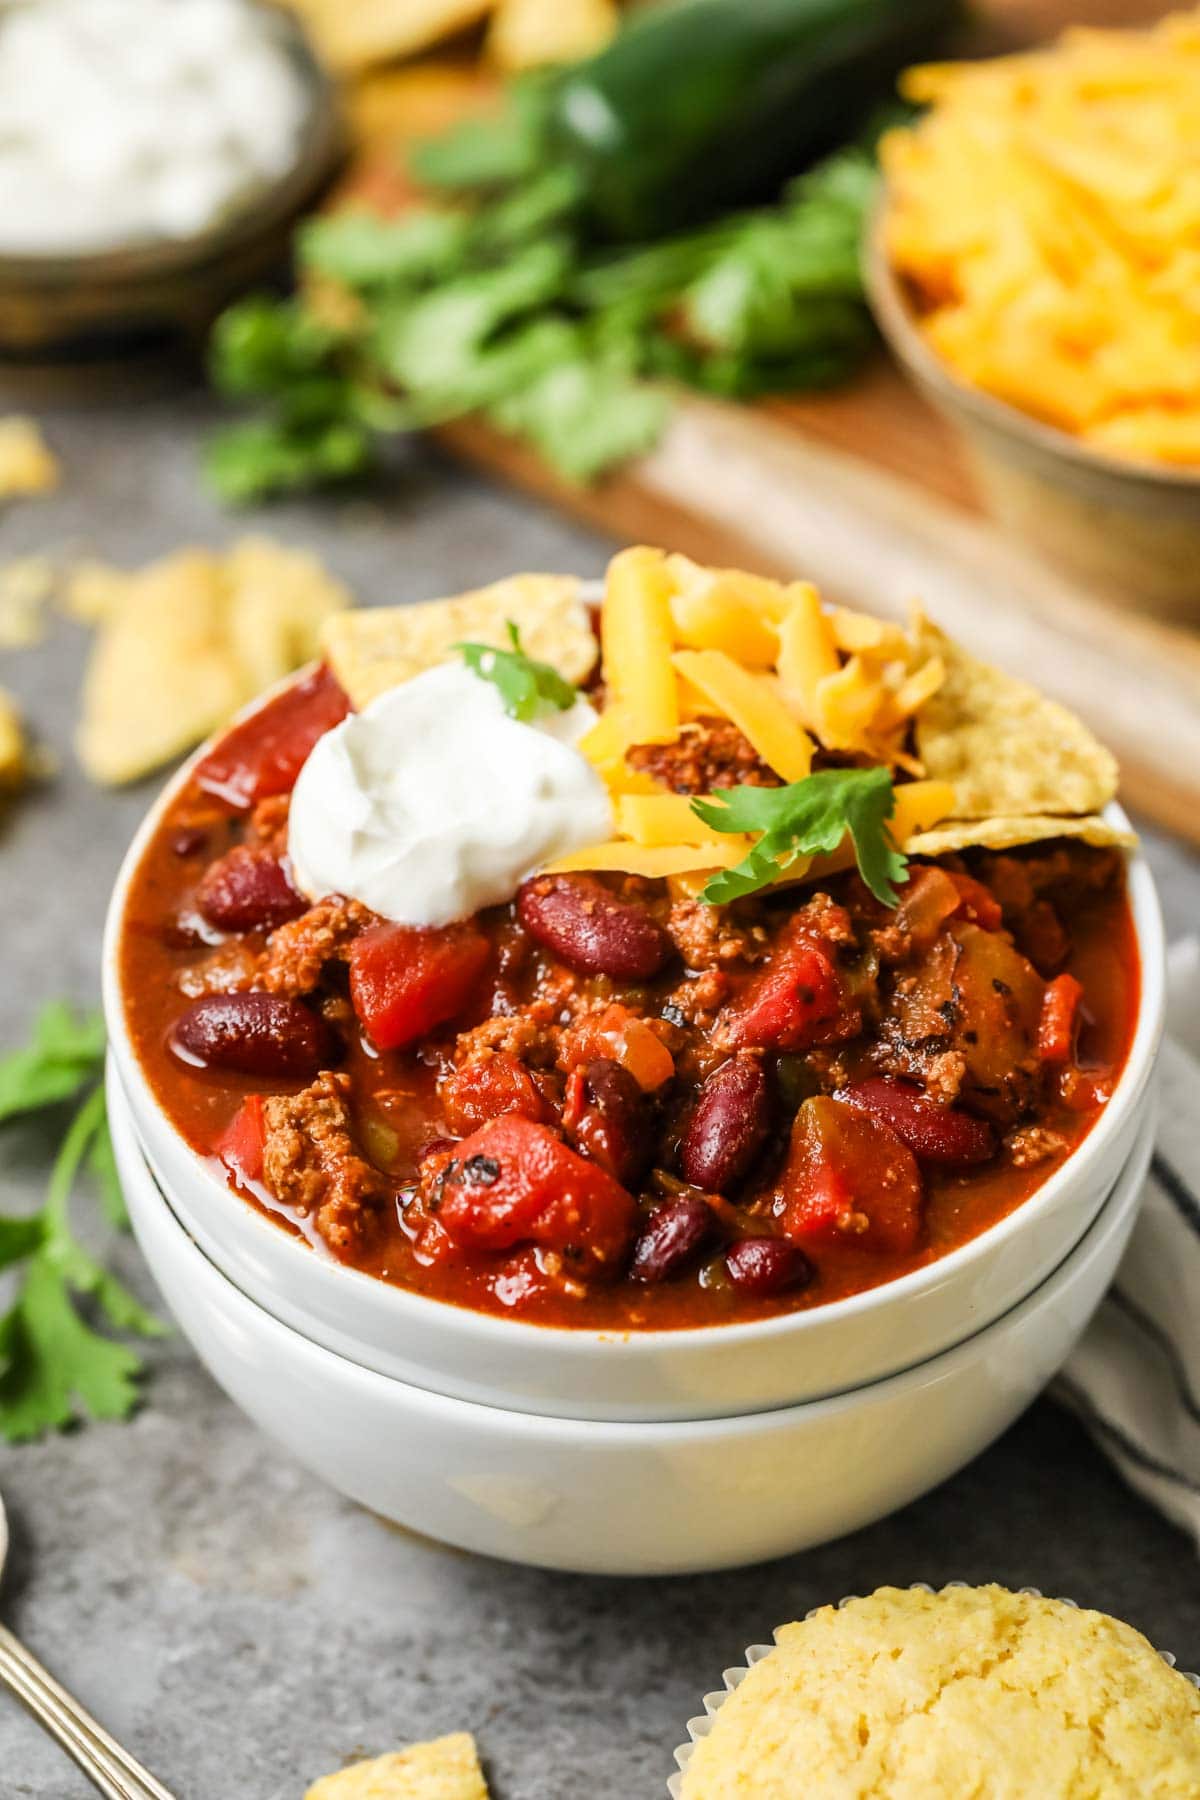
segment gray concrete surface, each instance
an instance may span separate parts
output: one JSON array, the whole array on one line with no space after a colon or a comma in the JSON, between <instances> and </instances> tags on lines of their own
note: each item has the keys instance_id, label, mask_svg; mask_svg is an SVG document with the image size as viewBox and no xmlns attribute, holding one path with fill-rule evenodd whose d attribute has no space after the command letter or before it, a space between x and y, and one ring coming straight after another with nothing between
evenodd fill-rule
<instances>
[{"instance_id":1,"label":"gray concrete surface","mask_svg":"<svg viewBox=\"0 0 1200 1800\"><path fill-rule=\"evenodd\" d=\"M641 1800L659 1796L687 1715L743 1647L813 1604L886 1582L996 1579L1074 1596L1127 1617L1192 1667L1200 1666L1200 1573L1189 1545L1122 1487L1070 1418L1040 1402L984 1457L933 1495L878 1526L806 1555L740 1573L642 1584L547 1575L473 1559L398 1532L337 1498L272 1448L218 1393L177 1337L154 1350L145 1408L130 1425L92 1427L0 1454L0 1483L10 1509L16 1547L0 1613L183 1800L299 1800L307 1781L351 1758L462 1725L478 1732L498 1800ZM427 452L402 458L371 500L287 506L251 521L223 517L197 486L195 453L206 405L189 394L126 412L48 416L48 430L66 465L61 495L8 508L0 518L0 558L63 547L135 564L187 541L221 544L248 523L317 548L367 601L418 599L522 566L600 568L607 546L551 516L472 480ZM71 764L69 745L85 639L61 622L42 648L0 658L0 673L63 762L57 780L17 808L0 834L0 1048L17 1044L40 1001L63 992L94 1002L100 930L111 877L154 783L117 795L97 794ZM79 1800L91 1790L16 1706L0 1693L0 1800ZM1197 923L1200 873L1195 855L1152 837L1172 932ZM27 1131L0 1140L0 1208L35 1203L45 1145ZM131 1283L153 1298L134 1246L123 1242L113 1259Z\"/></svg>"}]
</instances>

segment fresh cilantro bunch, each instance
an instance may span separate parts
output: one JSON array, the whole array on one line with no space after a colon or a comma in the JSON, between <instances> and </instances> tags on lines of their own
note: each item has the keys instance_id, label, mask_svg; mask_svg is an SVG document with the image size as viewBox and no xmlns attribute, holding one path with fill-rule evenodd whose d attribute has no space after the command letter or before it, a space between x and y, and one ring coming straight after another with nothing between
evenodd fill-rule
<instances>
[{"instance_id":1,"label":"fresh cilantro bunch","mask_svg":"<svg viewBox=\"0 0 1200 1800\"><path fill-rule=\"evenodd\" d=\"M886 823L894 811L894 788L886 767L825 770L781 788L745 786L713 792L717 805L701 799L692 800L692 809L703 822L721 832L759 834L749 853L739 864L708 879L701 897L710 904L724 904L769 886L801 856L835 852L848 833L852 841L859 870L870 892L884 905L894 908L898 898L894 884L907 880L907 860L893 843Z\"/></svg>"},{"instance_id":2,"label":"fresh cilantro bunch","mask_svg":"<svg viewBox=\"0 0 1200 1800\"><path fill-rule=\"evenodd\" d=\"M349 210L311 221L297 235L300 294L286 301L251 297L220 318L210 347L213 380L230 399L255 405L258 417L220 433L207 453L207 478L233 504L355 476L370 466L380 433L431 427L476 413L528 443L569 481L586 482L654 445L671 414L671 382L733 397L810 388L844 377L872 339L859 268L859 242L876 183L875 160L867 149L845 149L790 185L776 206L726 216L697 230L626 250L596 245L588 235L579 173L532 154L533 134L496 136L483 121L426 150L420 172L445 184L454 203L387 219Z\"/></svg>"},{"instance_id":3,"label":"fresh cilantro bunch","mask_svg":"<svg viewBox=\"0 0 1200 1800\"><path fill-rule=\"evenodd\" d=\"M142 1361L131 1348L93 1329L79 1309L82 1300L119 1332L159 1336L164 1328L75 1240L68 1210L77 1175L84 1170L94 1179L107 1222L122 1229L128 1221L116 1172L101 1083L105 1039L102 1021L92 1014L76 1018L64 1004L53 1002L39 1014L30 1044L0 1061L0 1124L72 1101L78 1102L53 1163L43 1208L31 1217L0 1216L0 1268L18 1271L15 1301L0 1320L0 1435L12 1443L70 1423L79 1409L97 1418L125 1418L135 1404Z\"/></svg>"},{"instance_id":4,"label":"fresh cilantro bunch","mask_svg":"<svg viewBox=\"0 0 1200 1800\"><path fill-rule=\"evenodd\" d=\"M531 722L545 705L563 711L569 710L577 698L576 689L550 665L528 656L522 648L518 628L512 620L506 620L506 630L512 647L507 650L472 642L463 642L453 646L462 652L465 663L481 679L491 682L499 691L509 716L526 723Z\"/></svg>"}]
</instances>

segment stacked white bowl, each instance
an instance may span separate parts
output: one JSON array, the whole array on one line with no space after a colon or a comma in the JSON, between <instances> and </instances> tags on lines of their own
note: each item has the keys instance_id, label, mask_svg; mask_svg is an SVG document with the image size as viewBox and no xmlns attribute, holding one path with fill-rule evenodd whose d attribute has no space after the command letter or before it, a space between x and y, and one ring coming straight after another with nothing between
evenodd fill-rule
<instances>
[{"instance_id":1,"label":"stacked white bowl","mask_svg":"<svg viewBox=\"0 0 1200 1800\"><path fill-rule=\"evenodd\" d=\"M179 1324L217 1381L264 1430L332 1486L398 1523L468 1549L521 1562L588 1572L643 1574L725 1567L795 1551L867 1524L930 1489L984 1448L1017 1416L1065 1360L1110 1282L1134 1222L1153 1135L1153 1074L1165 1007L1163 930L1152 878L1142 858L1131 857L1128 877L1142 970L1134 1046L1112 1098L1082 1146L1015 1212L959 1249L905 1277L844 1300L756 1323L627 1335L537 1326L455 1307L376 1280L325 1257L242 1201L176 1131L147 1084L125 1027L116 948L129 878L186 769L152 809L115 885L104 951L104 994L110 1041L109 1103L117 1160L139 1243Z\"/></svg>"}]
</instances>

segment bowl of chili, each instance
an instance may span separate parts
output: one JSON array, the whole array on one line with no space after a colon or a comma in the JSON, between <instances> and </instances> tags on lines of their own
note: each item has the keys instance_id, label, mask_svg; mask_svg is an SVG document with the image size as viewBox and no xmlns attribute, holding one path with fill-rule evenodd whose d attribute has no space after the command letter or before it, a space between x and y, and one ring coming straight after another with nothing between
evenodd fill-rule
<instances>
[{"instance_id":1,"label":"bowl of chili","mask_svg":"<svg viewBox=\"0 0 1200 1800\"><path fill-rule=\"evenodd\" d=\"M145 1157L180 1222L221 1272L286 1326L388 1378L468 1402L612 1421L743 1415L847 1391L938 1354L1005 1314L1042 1284L1092 1225L1146 1118L1164 1003L1162 921L1145 861L1069 840L914 865L901 908L888 918L852 871L745 906L728 930L656 882L590 876L526 883L511 902L415 943L335 899L310 906L293 884L285 853L288 793L311 747L341 722L349 704L328 669L316 669L267 696L181 770L146 817L115 887L105 947L105 997L114 1063ZM643 967L585 975L560 953L583 913ZM717 1055L711 1021L687 1016L707 971L745 964ZM947 955L955 961L952 1044L934 1031L911 1061L921 1013L935 1006ZM972 1109L931 1105L944 1052L970 1073ZM212 1065L180 1036L183 1018L204 1021L205 1045L250 1044L240 1067ZM423 1025L401 1048L380 1047L396 995ZM781 974L803 1017L778 1019ZM668 1039L675 1047L665 1099L655 1079ZM708 753L730 755L729 734L713 730ZM546 1022L547 990L569 1022Z\"/></svg>"},{"instance_id":2,"label":"bowl of chili","mask_svg":"<svg viewBox=\"0 0 1200 1800\"><path fill-rule=\"evenodd\" d=\"M1100 1212L1061 1266L1019 1305L957 1346L906 1371L839 1396L768 1411L662 1422L606 1422L485 1406L410 1385L335 1353L275 1318L222 1273L178 1221L150 1174L115 1072L109 1088L115 1150L137 1238L176 1320L218 1383L270 1437L331 1486L383 1516L461 1548L522 1563L596 1574L666 1574L729 1567L794 1552L867 1525L948 1477L1005 1429L1061 1365L1112 1278L1134 1222L1152 1142L1152 1119L1145 1118L1126 1166Z\"/></svg>"}]
</instances>

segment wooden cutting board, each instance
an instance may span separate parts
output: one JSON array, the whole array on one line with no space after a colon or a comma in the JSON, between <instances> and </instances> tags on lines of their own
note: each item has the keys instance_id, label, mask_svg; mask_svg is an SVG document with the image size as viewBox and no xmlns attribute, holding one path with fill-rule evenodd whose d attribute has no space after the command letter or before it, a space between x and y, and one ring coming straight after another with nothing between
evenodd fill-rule
<instances>
[{"instance_id":1,"label":"wooden cutting board","mask_svg":"<svg viewBox=\"0 0 1200 1800\"><path fill-rule=\"evenodd\" d=\"M443 434L453 449L471 462L596 526L614 538L664 544L705 560L790 577L802 574L840 600L899 616L916 599L978 653L1036 680L1087 718L1121 758L1125 797L1157 822L1200 843L1200 633L1156 622L1075 588L1026 554L987 520L954 433L911 389L881 350L854 382L835 392L744 406L682 396L667 435L652 454L592 488L561 482L523 447L474 421L457 425ZM1048 39L1066 23L1142 23L1170 9L1157 0L990 0L976 11L980 47L1003 49Z\"/></svg>"}]
</instances>

